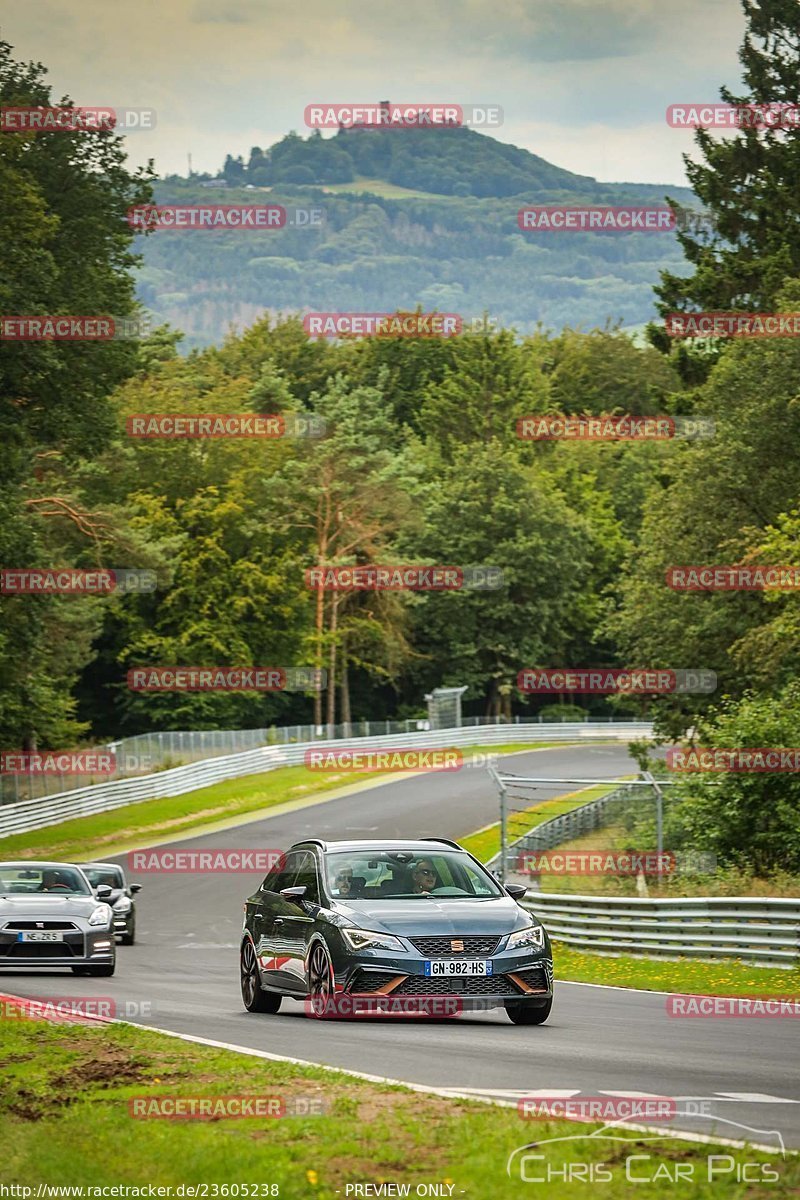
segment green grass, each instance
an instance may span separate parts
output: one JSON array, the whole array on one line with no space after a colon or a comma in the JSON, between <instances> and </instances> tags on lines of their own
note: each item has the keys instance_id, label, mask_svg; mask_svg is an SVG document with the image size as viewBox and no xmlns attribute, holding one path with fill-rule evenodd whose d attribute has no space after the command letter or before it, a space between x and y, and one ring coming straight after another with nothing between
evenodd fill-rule
<instances>
[{"instance_id":1,"label":"green grass","mask_svg":"<svg viewBox=\"0 0 800 1200\"><path fill-rule=\"evenodd\" d=\"M393 772L312 771L303 766L278 768L272 771L216 784L175 797L145 801L103 813L71 820L43 829L0 839L0 855L4 858L50 858L56 860L86 859L152 842L182 833L199 832L217 822L259 813L284 803L306 800L352 784L390 776ZM569 743L510 743L495 747L463 747L464 755L505 753L567 745Z\"/></svg>"},{"instance_id":2,"label":"green grass","mask_svg":"<svg viewBox=\"0 0 800 1200\"><path fill-rule=\"evenodd\" d=\"M763 995L778 996L800 996L800 963L789 969L749 966L738 960L704 962L683 958L670 961L625 955L613 956L581 951L565 943L553 941L557 977L561 979L658 991L735 996Z\"/></svg>"},{"instance_id":3,"label":"green grass","mask_svg":"<svg viewBox=\"0 0 800 1200\"><path fill-rule=\"evenodd\" d=\"M611 1200L631 1194L624 1172L626 1155L648 1154L651 1161L636 1166L652 1176L660 1164L692 1164L696 1181L636 1186L637 1196L718 1197L720 1184L706 1182L708 1153L731 1153L738 1161L773 1162L781 1177L767 1193L780 1199L800 1186L798 1159L698 1145L668 1137L645 1142L633 1132L629 1142L586 1142L591 1126L562 1121L520 1119L516 1110L428 1095L351 1078L340 1073L271 1062L183 1042L131 1026L66 1027L25 1020L2 1021L0 1115L3 1128L2 1179L4 1184L100 1187L106 1185L259 1184L286 1200L337 1200L349 1184L409 1183L412 1197L418 1184L445 1184L455 1198L511 1200L525 1191L518 1175L510 1180L504 1170L509 1153L531 1141L563 1137L580 1139L537 1148L557 1170L567 1161L604 1162L614 1175L601 1194ZM218 1097L235 1095L310 1098L325 1109L318 1116L203 1120L135 1119L128 1111L132 1097ZM572 1188L554 1186L547 1190L553 1196L574 1195ZM510 1025L505 1032L510 1045L522 1033ZM268 1038L270 1017L256 1018ZM735 1190L730 1195L767 1194Z\"/></svg>"},{"instance_id":4,"label":"green grass","mask_svg":"<svg viewBox=\"0 0 800 1200\"><path fill-rule=\"evenodd\" d=\"M439 199L445 201L447 197L437 194L408 188L378 179L362 177L357 177L353 182L325 185L323 189L326 193L339 194L361 194L368 193L391 199L414 198Z\"/></svg>"}]
</instances>

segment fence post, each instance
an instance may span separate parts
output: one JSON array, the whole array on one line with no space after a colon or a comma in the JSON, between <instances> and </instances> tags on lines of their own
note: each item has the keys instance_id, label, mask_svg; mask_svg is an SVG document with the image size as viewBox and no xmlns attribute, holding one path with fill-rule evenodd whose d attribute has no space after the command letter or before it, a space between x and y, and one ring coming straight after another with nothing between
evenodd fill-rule
<instances>
[{"instance_id":1,"label":"fence post","mask_svg":"<svg viewBox=\"0 0 800 1200\"><path fill-rule=\"evenodd\" d=\"M651 782L656 796L656 828L657 852L659 859L663 852L663 791L650 771L643 772L643 777Z\"/></svg>"}]
</instances>

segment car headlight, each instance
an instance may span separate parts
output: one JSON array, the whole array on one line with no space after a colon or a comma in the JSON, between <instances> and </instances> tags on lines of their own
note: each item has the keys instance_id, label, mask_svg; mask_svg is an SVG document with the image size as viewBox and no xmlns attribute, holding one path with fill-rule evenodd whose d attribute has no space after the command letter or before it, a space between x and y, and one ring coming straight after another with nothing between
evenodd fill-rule
<instances>
[{"instance_id":1,"label":"car headlight","mask_svg":"<svg viewBox=\"0 0 800 1200\"><path fill-rule=\"evenodd\" d=\"M543 925L534 925L510 934L507 941L506 949L510 950L529 946L537 948L543 948L545 936Z\"/></svg>"},{"instance_id":2,"label":"car headlight","mask_svg":"<svg viewBox=\"0 0 800 1200\"><path fill-rule=\"evenodd\" d=\"M400 939L391 935L355 928L343 928L341 932L349 948L356 951L368 948L376 948L402 952L406 949Z\"/></svg>"},{"instance_id":3,"label":"car headlight","mask_svg":"<svg viewBox=\"0 0 800 1200\"><path fill-rule=\"evenodd\" d=\"M128 897L123 895L112 905L116 913L126 913L131 911L132 905L131 901Z\"/></svg>"},{"instance_id":4,"label":"car headlight","mask_svg":"<svg viewBox=\"0 0 800 1200\"><path fill-rule=\"evenodd\" d=\"M88 922L90 926L95 926L106 925L111 921L112 917L111 907L104 903L97 906L89 918Z\"/></svg>"}]
</instances>

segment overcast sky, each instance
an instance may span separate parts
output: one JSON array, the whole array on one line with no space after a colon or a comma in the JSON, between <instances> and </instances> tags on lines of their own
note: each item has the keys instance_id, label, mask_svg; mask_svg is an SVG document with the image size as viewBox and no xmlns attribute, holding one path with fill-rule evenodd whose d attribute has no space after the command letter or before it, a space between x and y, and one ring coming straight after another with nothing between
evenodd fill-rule
<instances>
[{"instance_id":1,"label":"overcast sky","mask_svg":"<svg viewBox=\"0 0 800 1200\"><path fill-rule=\"evenodd\" d=\"M343 0L275 4L272 0L134 0L31 0L1 7L0 35L16 47L16 57L44 62L57 99L66 92L79 104L154 108L157 112L156 130L127 137L132 163L154 157L158 171L186 173L188 151L195 170L217 171L227 153L247 155L252 145L268 146L292 129L307 134L302 118L307 103L391 100L502 105L506 120L493 136L530 150L563 167L610 181L685 183L682 153L692 147L691 132L666 127L664 112L670 103L718 100L720 84L736 85L741 77L737 53L745 25L738 0L466 0L404 0L398 4Z\"/></svg>"}]
</instances>

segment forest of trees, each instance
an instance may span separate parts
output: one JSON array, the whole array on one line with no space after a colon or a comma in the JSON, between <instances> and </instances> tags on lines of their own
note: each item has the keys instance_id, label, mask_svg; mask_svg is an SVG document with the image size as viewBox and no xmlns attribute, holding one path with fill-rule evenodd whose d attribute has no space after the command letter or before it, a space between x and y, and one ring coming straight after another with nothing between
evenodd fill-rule
<instances>
[{"instance_id":1,"label":"forest of trees","mask_svg":"<svg viewBox=\"0 0 800 1200\"><path fill-rule=\"evenodd\" d=\"M449 338L309 340L297 318L262 319L215 347L179 354L180 335L162 327L140 343L12 343L5 347L1 378L3 565L149 566L160 578L155 592L108 597L2 596L0 737L4 746L61 746L151 729L212 728L418 714L424 693L437 685L466 685L469 710L499 715L535 711L540 703L517 692L517 674L528 666L594 665L712 669L720 679L716 695L627 699L623 711L653 714L666 737L698 727L713 744L797 745L800 611L796 593L678 593L665 586L665 570L675 563L796 562L800 543L800 344L790 337L672 346L659 326L643 346L613 328L518 334L504 329ZM134 312L132 237L123 212L151 195L152 176L127 170L118 138L57 133L5 138L0 163L5 271L0 282L4 312ZM800 309L800 234L785 212L771 219L767 191L795 179L799 134L761 133L758 145L723 151L698 137L702 157L691 180L704 204L727 222L717 239L681 239L694 272L661 281L662 306ZM715 794L713 819L701 788L694 799L695 839L728 853L761 827L763 862L800 867L795 784L751 778ZM324 665L329 685L316 712L310 694L132 693L124 683L127 669L144 665ZM321 606L303 580L309 566L409 562L499 566L505 585L494 592L325 594ZM518 417L545 412L696 415L713 421L713 437L662 442L525 442L515 433ZM128 415L160 413L315 413L327 422L324 438L136 440L125 435ZM774 0L772 22L753 26L742 56L749 99L770 98L782 71L782 4ZM2 102L45 103L48 93L38 68L18 65L5 45L0 54ZM320 293L314 307L335 308L329 293Z\"/></svg>"}]
</instances>

